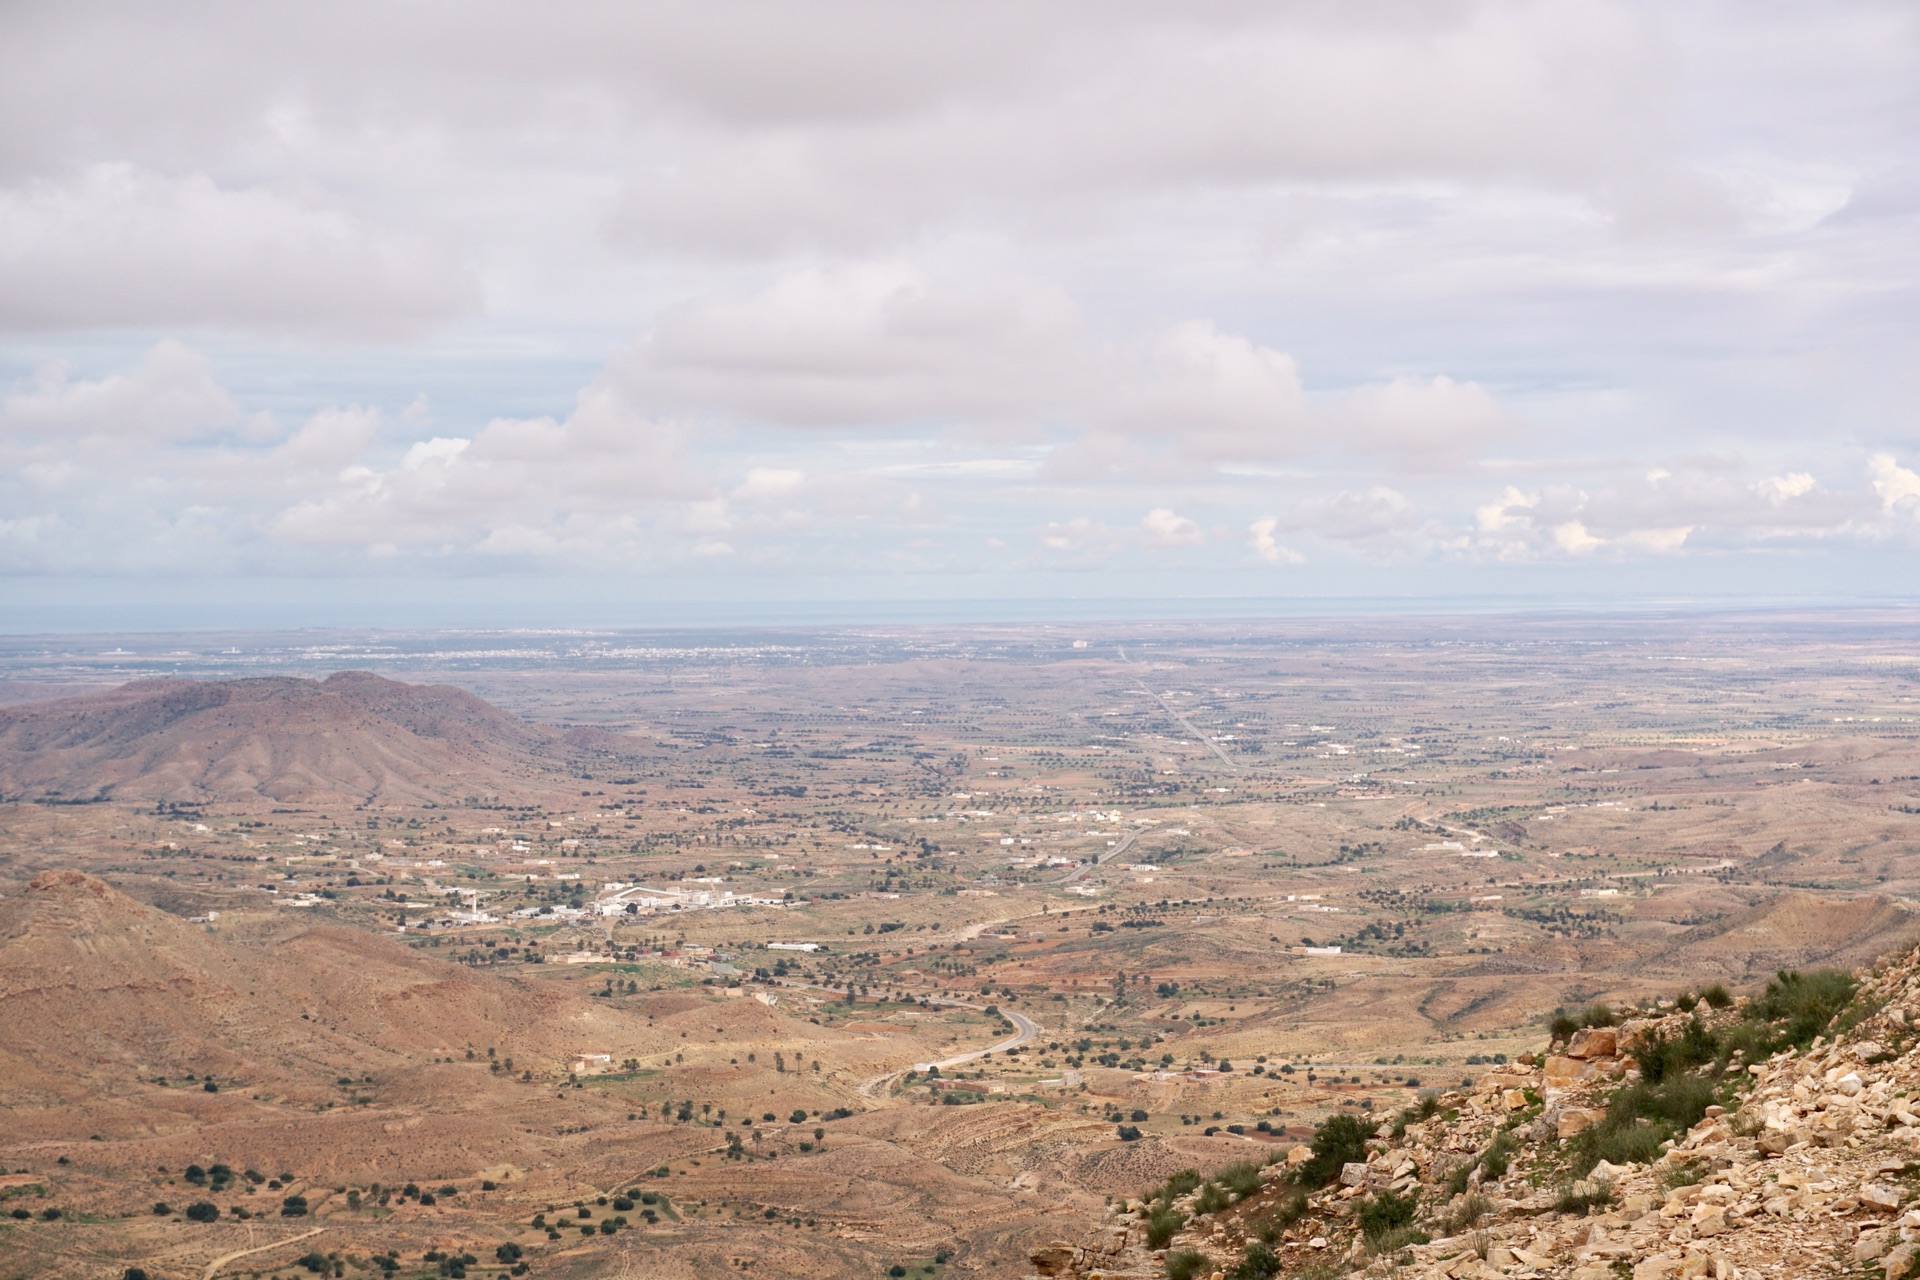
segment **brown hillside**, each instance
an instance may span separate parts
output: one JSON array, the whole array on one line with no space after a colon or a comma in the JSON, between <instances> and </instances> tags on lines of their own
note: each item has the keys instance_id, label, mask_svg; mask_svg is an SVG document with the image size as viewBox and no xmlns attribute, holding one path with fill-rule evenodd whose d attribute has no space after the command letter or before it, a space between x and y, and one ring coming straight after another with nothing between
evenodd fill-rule
<instances>
[{"instance_id":1,"label":"brown hillside","mask_svg":"<svg viewBox=\"0 0 1920 1280\"><path fill-rule=\"evenodd\" d=\"M565 754L558 732L530 725L455 687L408 685L363 672L341 672L325 679L265 678L224 681L157 680L132 683L110 691L0 710L0 794L28 799L218 801L260 796L283 802L332 798L394 802L449 798L495 788L528 777Z\"/></svg>"},{"instance_id":2,"label":"brown hillside","mask_svg":"<svg viewBox=\"0 0 1920 1280\"><path fill-rule=\"evenodd\" d=\"M1784 968L1798 968L1823 964L1856 967L1893 948L1909 944L1920 931L1920 917L1882 895L1852 900L1826 898L1806 892L1787 892L1721 921L1684 933L1645 966L1647 972L1683 978L1703 973L1738 980Z\"/></svg>"},{"instance_id":3,"label":"brown hillside","mask_svg":"<svg viewBox=\"0 0 1920 1280\"><path fill-rule=\"evenodd\" d=\"M70 870L38 875L25 890L0 906L0 1106L69 1100L155 1076L206 1075L293 1088L318 1085L346 1072L387 1074L443 1056L494 1047L531 1065L565 1058L584 1036L639 1046L645 1033L623 1032L614 1014L424 956L400 944L353 929L319 926L270 943L235 942L136 902L96 879Z\"/></svg>"}]
</instances>

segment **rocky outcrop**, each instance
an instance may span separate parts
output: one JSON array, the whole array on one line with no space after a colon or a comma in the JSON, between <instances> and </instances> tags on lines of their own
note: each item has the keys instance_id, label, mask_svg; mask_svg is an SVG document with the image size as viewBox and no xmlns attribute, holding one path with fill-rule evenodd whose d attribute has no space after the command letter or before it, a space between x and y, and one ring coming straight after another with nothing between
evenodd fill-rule
<instances>
[{"instance_id":1,"label":"rocky outcrop","mask_svg":"<svg viewBox=\"0 0 1920 1280\"><path fill-rule=\"evenodd\" d=\"M1258 1189L1221 1208L1222 1189L1194 1189L1163 1204L1186 1221L1159 1250L1147 1247L1148 1203L1118 1204L1085 1242L1049 1246L1040 1274L1073 1278L1165 1276L1170 1252L1197 1252L1199 1280L1348 1273L1422 1280L1564 1277L1568 1280L1755 1280L1783 1276L1848 1276L1902 1280L1920 1268L1920 951L1913 950L1867 973L1834 1034L1748 1062L1737 1053L1686 1071L1719 1096L1697 1121L1636 1160L1595 1163L1581 1136L1604 1122L1619 1089L1643 1082L1634 1055L1690 1028L1739 1028L1743 1009L1681 1011L1668 1004L1609 1027L1587 1028L1551 1051L1481 1077L1470 1089L1447 1092L1375 1132L1364 1155L1319 1189L1293 1188L1287 1171L1307 1158L1304 1147L1264 1167ZM1414 1221L1398 1232L1379 1230L1379 1204L1417 1203ZM1360 1224L1373 1212L1371 1237Z\"/></svg>"}]
</instances>

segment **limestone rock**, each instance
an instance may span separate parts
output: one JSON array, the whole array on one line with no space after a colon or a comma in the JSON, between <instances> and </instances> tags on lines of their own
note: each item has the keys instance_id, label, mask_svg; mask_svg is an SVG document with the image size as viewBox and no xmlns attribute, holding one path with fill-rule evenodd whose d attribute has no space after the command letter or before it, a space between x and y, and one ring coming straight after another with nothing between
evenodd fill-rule
<instances>
[{"instance_id":1,"label":"limestone rock","mask_svg":"<svg viewBox=\"0 0 1920 1280\"><path fill-rule=\"evenodd\" d=\"M1077 1259L1078 1251L1074 1245L1063 1241L1054 1241L1034 1249L1029 1256L1029 1260L1040 1276L1059 1276L1065 1274Z\"/></svg>"},{"instance_id":2,"label":"limestone rock","mask_svg":"<svg viewBox=\"0 0 1920 1280\"><path fill-rule=\"evenodd\" d=\"M1556 1135L1561 1141L1573 1137L1599 1123L1607 1114L1604 1109L1570 1107L1560 1110L1556 1126Z\"/></svg>"},{"instance_id":3,"label":"limestone rock","mask_svg":"<svg viewBox=\"0 0 1920 1280\"><path fill-rule=\"evenodd\" d=\"M1613 1027L1591 1027L1576 1032L1566 1050L1566 1057L1578 1059L1591 1059L1616 1056L1618 1052L1618 1035Z\"/></svg>"},{"instance_id":4,"label":"limestone rock","mask_svg":"<svg viewBox=\"0 0 1920 1280\"><path fill-rule=\"evenodd\" d=\"M1564 1055L1552 1055L1545 1062L1543 1077L1546 1087L1561 1089L1573 1086L1595 1074L1595 1068L1590 1062Z\"/></svg>"}]
</instances>

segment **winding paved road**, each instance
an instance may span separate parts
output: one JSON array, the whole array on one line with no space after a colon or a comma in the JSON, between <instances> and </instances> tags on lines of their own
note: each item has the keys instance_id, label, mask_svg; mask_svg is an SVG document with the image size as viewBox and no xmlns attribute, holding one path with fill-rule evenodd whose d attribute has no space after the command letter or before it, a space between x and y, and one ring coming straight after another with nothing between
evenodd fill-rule
<instances>
[{"instance_id":1,"label":"winding paved road","mask_svg":"<svg viewBox=\"0 0 1920 1280\"><path fill-rule=\"evenodd\" d=\"M945 1069L978 1059L994 1052L1002 1052L1024 1045L1037 1037L1041 1030L1038 1024L1024 1014L1011 1009L1003 1009L1001 1014L1014 1024L1016 1034L984 1048L955 1055L933 1062L915 1064L912 1070L925 1071L931 1068ZM869 1079L857 1087L863 1097L872 1097L889 1082L903 1075L910 1068L900 1068ZM929 997L928 1003L984 1011L985 1006L947 998Z\"/></svg>"}]
</instances>

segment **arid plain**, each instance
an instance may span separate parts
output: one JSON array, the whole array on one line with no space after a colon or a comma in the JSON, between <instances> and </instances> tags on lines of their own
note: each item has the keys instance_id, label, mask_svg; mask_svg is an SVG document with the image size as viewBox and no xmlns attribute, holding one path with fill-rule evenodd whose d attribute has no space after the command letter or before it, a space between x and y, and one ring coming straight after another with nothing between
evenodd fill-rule
<instances>
[{"instance_id":1,"label":"arid plain","mask_svg":"<svg viewBox=\"0 0 1920 1280\"><path fill-rule=\"evenodd\" d=\"M101 637L0 642L0 1275L391 1276L1023 1275L1035 1243L1083 1234L1105 1204L1185 1166L1206 1168L1295 1141L1331 1110L1382 1111L1539 1046L1554 1008L1720 980L1747 990L1783 966L1860 963L1920 933L1920 617L1894 611L1847 615L1505 618L708 633Z\"/></svg>"}]
</instances>

